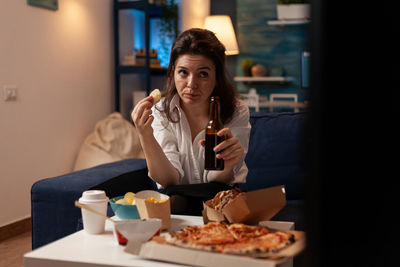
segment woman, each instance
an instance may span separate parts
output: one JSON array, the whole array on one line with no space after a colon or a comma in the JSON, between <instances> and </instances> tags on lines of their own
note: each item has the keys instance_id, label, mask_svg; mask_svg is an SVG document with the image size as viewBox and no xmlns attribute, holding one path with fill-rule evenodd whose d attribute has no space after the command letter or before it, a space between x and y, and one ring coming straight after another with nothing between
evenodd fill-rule
<instances>
[{"instance_id":1,"label":"woman","mask_svg":"<svg viewBox=\"0 0 400 267\"><path fill-rule=\"evenodd\" d=\"M246 182L247 169L244 159L247 152L250 130L248 107L237 98L236 90L227 78L225 63L225 48L211 31L194 28L181 33L174 42L172 47L170 61L167 72L167 81L164 98L153 107L153 97L149 96L138 102L132 113L132 118L138 132L142 147L145 155L150 177L164 188L175 185L184 184L198 184L212 182L217 182L229 185ZM224 126L217 134L226 137L224 141L215 147L214 151L219 152L218 157L224 160L224 171L210 171L204 170L204 157L205 129L209 119L208 108L211 94L220 97L221 120ZM182 198L175 197L171 199L172 212L177 211L176 206L186 201Z\"/></svg>"}]
</instances>

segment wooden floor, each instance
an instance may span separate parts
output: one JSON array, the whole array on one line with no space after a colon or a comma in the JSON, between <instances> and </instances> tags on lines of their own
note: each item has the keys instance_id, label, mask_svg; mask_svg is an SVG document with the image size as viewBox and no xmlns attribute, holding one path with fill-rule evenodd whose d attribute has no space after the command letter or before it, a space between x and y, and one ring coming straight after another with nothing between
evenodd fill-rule
<instances>
[{"instance_id":1,"label":"wooden floor","mask_svg":"<svg viewBox=\"0 0 400 267\"><path fill-rule=\"evenodd\" d=\"M27 252L31 251L31 245L32 247L31 240L31 230L5 240L0 242L0 266L15 267L19 267L23 266L23 255Z\"/></svg>"}]
</instances>

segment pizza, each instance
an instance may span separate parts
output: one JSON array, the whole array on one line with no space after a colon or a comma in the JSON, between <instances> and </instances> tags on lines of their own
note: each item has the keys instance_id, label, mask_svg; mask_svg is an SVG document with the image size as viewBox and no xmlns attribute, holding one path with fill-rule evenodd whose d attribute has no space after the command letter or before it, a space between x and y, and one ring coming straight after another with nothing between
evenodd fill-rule
<instances>
[{"instance_id":1,"label":"pizza","mask_svg":"<svg viewBox=\"0 0 400 267\"><path fill-rule=\"evenodd\" d=\"M280 231L271 231L267 228L263 226L253 226L237 223L229 225L223 222L212 222L207 224L199 226L190 226L180 231L168 234L165 239L167 243L181 247L211 251L220 253L249 255L256 256L259 254L274 253L294 243L295 239L293 234Z\"/></svg>"}]
</instances>

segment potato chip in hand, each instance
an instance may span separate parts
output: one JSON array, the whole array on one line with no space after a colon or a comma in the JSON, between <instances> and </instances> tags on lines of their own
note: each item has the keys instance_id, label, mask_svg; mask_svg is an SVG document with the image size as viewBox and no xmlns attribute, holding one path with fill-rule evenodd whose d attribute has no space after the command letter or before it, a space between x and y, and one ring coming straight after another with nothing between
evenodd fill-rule
<instances>
[{"instance_id":1,"label":"potato chip in hand","mask_svg":"<svg viewBox=\"0 0 400 267\"><path fill-rule=\"evenodd\" d=\"M153 97L154 101L154 105L155 104L160 101L161 97L162 97L161 93L159 89L155 89L149 94Z\"/></svg>"}]
</instances>

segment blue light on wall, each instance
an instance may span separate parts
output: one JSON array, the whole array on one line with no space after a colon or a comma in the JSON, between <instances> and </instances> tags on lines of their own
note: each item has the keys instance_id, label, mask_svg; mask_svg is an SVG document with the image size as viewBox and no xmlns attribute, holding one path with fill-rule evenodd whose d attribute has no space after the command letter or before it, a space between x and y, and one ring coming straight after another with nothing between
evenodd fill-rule
<instances>
[{"instance_id":1,"label":"blue light on wall","mask_svg":"<svg viewBox=\"0 0 400 267\"><path fill-rule=\"evenodd\" d=\"M150 48L159 50L158 51L158 57L161 61L161 66L165 68L167 67L169 63L170 53L170 49L174 40L167 40L168 43L164 46L163 46L161 42L162 42L160 37L161 35L159 28L160 19L152 19L151 21L150 28L152 29L150 35Z\"/></svg>"},{"instance_id":2,"label":"blue light on wall","mask_svg":"<svg viewBox=\"0 0 400 267\"><path fill-rule=\"evenodd\" d=\"M145 30L143 26L143 23L145 19L145 15L144 12L137 10L131 10L133 19L133 39L134 49L141 49L145 47Z\"/></svg>"},{"instance_id":3,"label":"blue light on wall","mask_svg":"<svg viewBox=\"0 0 400 267\"><path fill-rule=\"evenodd\" d=\"M166 49L162 49L162 44L161 44L159 27L160 19L154 18L150 20L150 44L149 49L158 49L158 57L161 61L161 67L167 67L169 63L170 51L170 47L172 46L173 40L169 40L169 42L165 48ZM136 10L132 10L133 16L133 39L134 49L145 49L145 30L143 26L143 22L145 18L144 12Z\"/></svg>"}]
</instances>

